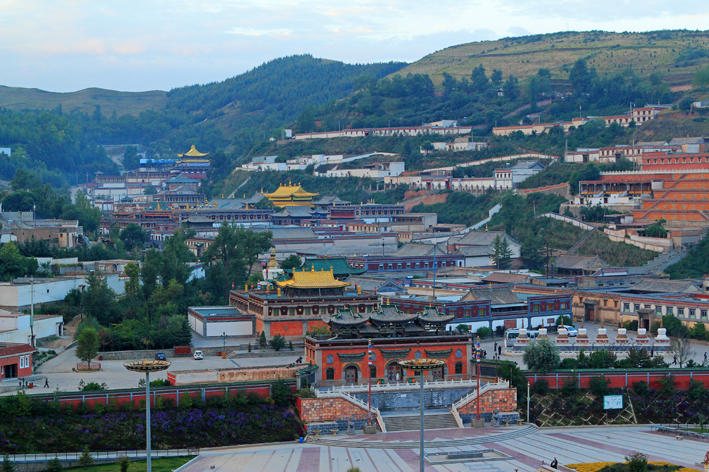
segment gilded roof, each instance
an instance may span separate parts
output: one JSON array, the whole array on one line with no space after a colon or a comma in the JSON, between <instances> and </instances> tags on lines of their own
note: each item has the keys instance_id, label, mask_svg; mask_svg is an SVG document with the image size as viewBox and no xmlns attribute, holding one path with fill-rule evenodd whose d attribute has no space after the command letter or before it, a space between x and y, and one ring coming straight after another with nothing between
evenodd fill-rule
<instances>
[{"instance_id":1,"label":"gilded roof","mask_svg":"<svg viewBox=\"0 0 709 472\"><path fill-rule=\"evenodd\" d=\"M333 272L331 270L327 271L304 270L300 271L294 270L291 280L279 281L276 282L279 286L303 289L320 288L343 288L351 284L344 282L335 279Z\"/></svg>"},{"instance_id":2,"label":"gilded roof","mask_svg":"<svg viewBox=\"0 0 709 472\"><path fill-rule=\"evenodd\" d=\"M306 191L299 185L287 185L280 185L274 192L262 194L268 198L278 198L301 197L313 197L318 195L318 193L311 193Z\"/></svg>"},{"instance_id":3,"label":"gilded roof","mask_svg":"<svg viewBox=\"0 0 709 472\"><path fill-rule=\"evenodd\" d=\"M203 153L197 150L195 145L193 143L190 148L187 152L182 154L178 154L179 157L203 157L208 155L208 153Z\"/></svg>"}]
</instances>

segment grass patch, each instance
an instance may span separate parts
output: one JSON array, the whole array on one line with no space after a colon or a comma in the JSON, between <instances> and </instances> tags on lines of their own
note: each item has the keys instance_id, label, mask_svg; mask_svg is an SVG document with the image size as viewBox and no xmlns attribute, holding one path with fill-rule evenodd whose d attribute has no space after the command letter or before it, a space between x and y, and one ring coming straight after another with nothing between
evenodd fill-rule
<instances>
[{"instance_id":1,"label":"grass patch","mask_svg":"<svg viewBox=\"0 0 709 472\"><path fill-rule=\"evenodd\" d=\"M606 235L599 233L593 233L579 249L579 254L589 256L597 255L607 263L613 266L640 266L655 258L658 254L652 251L642 249L625 243L611 241Z\"/></svg>"},{"instance_id":2,"label":"grass patch","mask_svg":"<svg viewBox=\"0 0 709 472\"><path fill-rule=\"evenodd\" d=\"M182 456L180 457L154 458L151 462L153 472L171 472L190 460L196 456ZM81 472L120 472L120 464L117 462L113 463L99 464L89 466L79 467L72 467L63 470L67 470ZM131 472L140 472L147 471L147 460L139 460L137 461L131 461L127 471Z\"/></svg>"}]
</instances>

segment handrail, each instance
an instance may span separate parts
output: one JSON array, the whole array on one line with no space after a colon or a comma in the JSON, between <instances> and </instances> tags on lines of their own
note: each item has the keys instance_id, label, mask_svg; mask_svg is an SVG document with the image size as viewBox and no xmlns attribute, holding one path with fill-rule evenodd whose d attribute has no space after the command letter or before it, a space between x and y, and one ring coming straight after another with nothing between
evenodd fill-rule
<instances>
[{"instance_id":1,"label":"handrail","mask_svg":"<svg viewBox=\"0 0 709 472\"><path fill-rule=\"evenodd\" d=\"M379 409L375 407L370 408L366 403L347 393L343 392L321 392L316 389L315 392L317 398L342 398L367 411L370 411L375 414L376 421L382 432L386 432L386 427L382 416Z\"/></svg>"},{"instance_id":2,"label":"handrail","mask_svg":"<svg viewBox=\"0 0 709 472\"><path fill-rule=\"evenodd\" d=\"M369 390L368 384L352 384L350 385L334 385L327 387L317 387L314 389L323 392L357 392ZM462 379L454 379L430 381L425 381L426 387L454 387L466 385L471 385L475 383L474 379ZM372 391L407 390L416 388L417 383L401 382L397 383L393 383L371 384Z\"/></svg>"},{"instance_id":3,"label":"handrail","mask_svg":"<svg viewBox=\"0 0 709 472\"><path fill-rule=\"evenodd\" d=\"M457 414L459 408L469 403L473 400L478 397L478 392L477 387L476 389L462 397L451 405L451 412L455 411ZM489 391L493 390L497 390L509 388L509 382L505 380L497 382L489 382L483 385L480 389L480 396Z\"/></svg>"},{"instance_id":4,"label":"handrail","mask_svg":"<svg viewBox=\"0 0 709 472\"><path fill-rule=\"evenodd\" d=\"M464 427L462 419L457 409L456 409L451 406L450 411L455 420L457 425L460 429Z\"/></svg>"}]
</instances>

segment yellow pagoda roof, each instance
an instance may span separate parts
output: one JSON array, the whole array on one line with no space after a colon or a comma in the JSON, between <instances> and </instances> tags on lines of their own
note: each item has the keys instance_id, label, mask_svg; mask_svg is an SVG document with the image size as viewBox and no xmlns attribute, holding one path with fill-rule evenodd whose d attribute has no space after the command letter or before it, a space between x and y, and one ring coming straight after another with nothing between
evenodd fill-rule
<instances>
[{"instance_id":1,"label":"yellow pagoda roof","mask_svg":"<svg viewBox=\"0 0 709 472\"><path fill-rule=\"evenodd\" d=\"M319 288L342 288L351 284L349 283L343 282L334 278L332 269L327 271L315 271L311 269L310 271L306 270L298 271L294 269L292 279L284 281L277 281L276 283L281 287L287 287L304 289Z\"/></svg>"},{"instance_id":2,"label":"yellow pagoda roof","mask_svg":"<svg viewBox=\"0 0 709 472\"><path fill-rule=\"evenodd\" d=\"M208 153L203 153L197 150L195 145L193 143L190 148L187 152L182 154L178 154L179 157L203 157L208 155Z\"/></svg>"},{"instance_id":3,"label":"yellow pagoda roof","mask_svg":"<svg viewBox=\"0 0 709 472\"><path fill-rule=\"evenodd\" d=\"M262 194L268 198L286 198L294 196L303 197L313 197L318 195L318 193L311 193L306 191L299 185L280 185L274 192Z\"/></svg>"}]
</instances>

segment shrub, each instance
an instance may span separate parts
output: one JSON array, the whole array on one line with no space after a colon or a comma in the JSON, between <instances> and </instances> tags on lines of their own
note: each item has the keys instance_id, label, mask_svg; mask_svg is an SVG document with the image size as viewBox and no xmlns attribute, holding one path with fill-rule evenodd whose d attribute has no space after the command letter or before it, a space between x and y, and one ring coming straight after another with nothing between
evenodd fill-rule
<instances>
[{"instance_id":1,"label":"shrub","mask_svg":"<svg viewBox=\"0 0 709 472\"><path fill-rule=\"evenodd\" d=\"M179 405L181 409L187 409L192 408L193 404L193 401L192 396L187 393L183 393L180 397L180 400Z\"/></svg>"},{"instance_id":2,"label":"shrub","mask_svg":"<svg viewBox=\"0 0 709 472\"><path fill-rule=\"evenodd\" d=\"M260 335L259 336L259 346L263 349L265 349L266 348L268 344L266 336L264 331L261 331Z\"/></svg>"},{"instance_id":3,"label":"shrub","mask_svg":"<svg viewBox=\"0 0 709 472\"><path fill-rule=\"evenodd\" d=\"M484 339L488 337L492 334L492 330L487 327L481 327L477 329L476 335L482 339Z\"/></svg>"},{"instance_id":4,"label":"shrub","mask_svg":"<svg viewBox=\"0 0 709 472\"><path fill-rule=\"evenodd\" d=\"M647 458L644 454L640 453L635 454L625 458L628 465L629 472L646 472L648 467Z\"/></svg>"},{"instance_id":5,"label":"shrub","mask_svg":"<svg viewBox=\"0 0 709 472\"><path fill-rule=\"evenodd\" d=\"M543 372L547 372L555 370L561 362L558 347L546 338L529 343L526 347L524 352L523 359L530 370Z\"/></svg>"},{"instance_id":6,"label":"shrub","mask_svg":"<svg viewBox=\"0 0 709 472\"><path fill-rule=\"evenodd\" d=\"M286 343L285 339L280 335L276 335L271 339L269 343L270 347L276 351L280 351L284 346L285 348Z\"/></svg>"},{"instance_id":7,"label":"shrub","mask_svg":"<svg viewBox=\"0 0 709 472\"><path fill-rule=\"evenodd\" d=\"M88 447L85 447L79 459L79 465L83 467L93 465L94 461L89 451Z\"/></svg>"},{"instance_id":8,"label":"shrub","mask_svg":"<svg viewBox=\"0 0 709 472\"><path fill-rule=\"evenodd\" d=\"M100 384L96 382L90 382L85 384L81 387L81 391L89 392L96 391L103 391L107 389L107 385L104 383Z\"/></svg>"},{"instance_id":9,"label":"shrub","mask_svg":"<svg viewBox=\"0 0 709 472\"><path fill-rule=\"evenodd\" d=\"M577 381L572 379L564 383L561 389L562 396L569 398L575 397L578 392Z\"/></svg>"},{"instance_id":10,"label":"shrub","mask_svg":"<svg viewBox=\"0 0 709 472\"><path fill-rule=\"evenodd\" d=\"M290 388L283 380L278 380L272 384L271 389L271 397L275 404L279 406L287 406L291 401L292 397L292 393Z\"/></svg>"},{"instance_id":11,"label":"shrub","mask_svg":"<svg viewBox=\"0 0 709 472\"><path fill-rule=\"evenodd\" d=\"M534 393L540 395L544 395L548 394L549 390L549 385L547 381L543 379L538 379L533 385L532 389Z\"/></svg>"},{"instance_id":12,"label":"shrub","mask_svg":"<svg viewBox=\"0 0 709 472\"><path fill-rule=\"evenodd\" d=\"M61 463L57 457L56 457L49 461L48 460L46 471L49 472L60 472L63 468Z\"/></svg>"},{"instance_id":13,"label":"shrub","mask_svg":"<svg viewBox=\"0 0 709 472\"><path fill-rule=\"evenodd\" d=\"M595 377L590 379L589 388L592 393L598 398L602 397L610 392L609 385L610 381L603 376Z\"/></svg>"},{"instance_id":14,"label":"shrub","mask_svg":"<svg viewBox=\"0 0 709 472\"><path fill-rule=\"evenodd\" d=\"M556 320L555 324L557 325L555 326L559 326L563 323L564 326L573 326L573 321L570 316L564 315L560 315Z\"/></svg>"},{"instance_id":15,"label":"shrub","mask_svg":"<svg viewBox=\"0 0 709 472\"><path fill-rule=\"evenodd\" d=\"M14 463L10 461L9 456L5 455L3 459L2 466L2 472L15 472L16 468Z\"/></svg>"},{"instance_id":16,"label":"shrub","mask_svg":"<svg viewBox=\"0 0 709 472\"><path fill-rule=\"evenodd\" d=\"M650 389L646 382L633 382L632 387L633 391L639 396L644 399L647 399L650 393Z\"/></svg>"},{"instance_id":17,"label":"shrub","mask_svg":"<svg viewBox=\"0 0 709 472\"><path fill-rule=\"evenodd\" d=\"M566 358L561 361L559 368L568 370L575 369L579 368L578 360L576 359L570 358Z\"/></svg>"},{"instance_id":18,"label":"shrub","mask_svg":"<svg viewBox=\"0 0 709 472\"><path fill-rule=\"evenodd\" d=\"M623 323L623 327L631 331L637 331L638 327L638 322L637 320L633 320L631 321L626 321Z\"/></svg>"},{"instance_id":19,"label":"shrub","mask_svg":"<svg viewBox=\"0 0 709 472\"><path fill-rule=\"evenodd\" d=\"M119 463L120 472L127 472L130 464L130 462L125 456L120 458Z\"/></svg>"},{"instance_id":20,"label":"shrub","mask_svg":"<svg viewBox=\"0 0 709 472\"><path fill-rule=\"evenodd\" d=\"M608 351L602 350L591 352L588 358L589 364L589 368L599 369L600 368L608 368L613 367L616 360L616 356L612 353Z\"/></svg>"}]
</instances>

